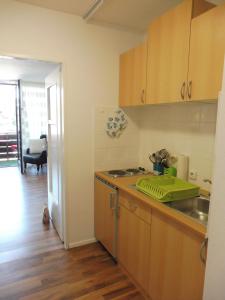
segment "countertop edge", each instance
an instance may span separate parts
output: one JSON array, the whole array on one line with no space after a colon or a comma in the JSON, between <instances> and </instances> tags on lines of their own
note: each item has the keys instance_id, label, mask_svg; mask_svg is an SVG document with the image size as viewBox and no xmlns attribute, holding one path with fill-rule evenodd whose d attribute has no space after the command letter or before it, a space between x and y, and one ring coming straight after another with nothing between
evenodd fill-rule
<instances>
[{"instance_id":1,"label":"countertop edge","mask_svg":"<svg viewBox=\"0 0 225 300\"><path fill-rule=\"evenodd\" d=\"M134 189L133 190L129 187L132 183L135 183L138 178L146 176L147 175L141 175L137 176L127 177L112 178L104 174L104 172L95 172L95 175L108 182L119 189L129 194L133 197L140 201L151 208L157 210L163 214L167 217L171 218L178 223L183 225L189 229L193 231L201 237L205 237L207 230L205 226L197 221L186 215L181 212L177 211L176 210L165 205Z\"/></svg>"}]
</instances>

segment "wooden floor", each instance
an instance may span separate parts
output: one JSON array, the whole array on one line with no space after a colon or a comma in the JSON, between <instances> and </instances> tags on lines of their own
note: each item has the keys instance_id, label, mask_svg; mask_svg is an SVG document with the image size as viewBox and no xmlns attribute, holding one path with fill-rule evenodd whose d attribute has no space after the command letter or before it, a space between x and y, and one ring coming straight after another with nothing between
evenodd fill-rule
<instances>
[{"instance_id":1,"label":"wooden floor","mask_svg":"<svg viewBox=\"0 0 225 300\"><path fill-rule=\"evenodd\" d=\"M27 174L22 176L17 167L10 167L8 168L0 168L0 263L1 263L57 249L62 248L63 246L56 232L52 226L43 226L42 221L42 212L44 203L47 203L47 182L46 171L40 172L38 176L34 167L28 170Z\"/></svg>"},{"instance_id":2,"label":"wooden floor","mask_svg":"<svg viewBox=\"0 0 225 300\"><path fill-rule=\"evenodd\" d=\"M0 299L9 300L26 300L38 300L49 299L53 300L57 299L66 300L74 299L85 300L115 299L126 300L130 299L141 300L143 298L134 286L122 272L105 251L97 243L69 250L57 250L38 255L33 257L0 265Z\"/></svg>"},{"instance_id":3,"label":"wooden floor","mask_svg":"<svg viewBox=\"0 0 225 300\"><path fill-rule=\"evenodd\" d=\"M36 176L36 172L21 176L15 168L9 168L7 169L0 169L0 182L1 182L0 205L0 300L68 300L72 299L87 300L108 300L112 299L123 300L142 300L144 299L133 284L114 262L105 250L97 243L65 251L53 227L47 228L42 225L41 220L42 205L47 201L46 178L45 174Z\"/></svg>"}]
</instances>

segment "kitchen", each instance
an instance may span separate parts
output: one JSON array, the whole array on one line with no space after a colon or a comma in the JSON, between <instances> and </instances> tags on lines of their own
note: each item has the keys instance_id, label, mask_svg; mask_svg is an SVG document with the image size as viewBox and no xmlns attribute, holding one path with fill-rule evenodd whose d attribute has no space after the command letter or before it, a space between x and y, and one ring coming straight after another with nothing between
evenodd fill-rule
<instances>
[{"instance_id":1,"label":"kitchen","mask_svg":"<svg viewBox=\"0 0 225 300\"><path fill-rule=\"evenodd\" d=\"M222 84L223 60L224 61L224 1L214 0L214 4L222 6L201 5L204 1L195 1L197 12L192 20L190 11L192 1L143 1L143 7L149 3L157 4L145 13L151 13L151 21L144 25L145 32L133 29L144 20L135 18L140 9L139 1L131 1L134 4L129 7L134 13L128 20L122 16L122 20L135 27L112 26L112 22L105 22L101 9L92 16L93 23L87 22L77 12L74 14L60 8L60 5L77 4L79 1L0 0L0 36L1 36L0 54L62 63L62 79L64 84L64 108L63 165L66 216L64 245L67 250L59 253L53 251L34 260L39 270L42 268L43 274L32 272L28 276L33 260L14 262L16 270L22 273L26 264L28 277L19 276L18 282L14 282L16 276L9 276L10 268L4 268L13 288L7 288L8 280L4 291L16 299L18 289L22 293L24 289L28 299L63 299L72 297L70 292L87 293L90 282L96 287L106 284L104 279L117 270L122 282L121 268L147 298L170 300L201 299L205 273L204 300L224 299L224 203L220 200L225 193L223 182L225 168L220 167L223 158L223 116L225 111L222 103L217 110L217 101ZM210 213L208 230L209 242L206 256L206 225L177 210L157 201L134 188L138 178L149 176L142 173L153 172L153 163L149 161L149 155L166 148L171 156L188 156L188 175L190 183L201 187L205 197L209 196L205 192L211 190ZM113 223L115 215L119 221L105 242L109 252L116 258L104 252L95 239L102 240L94 230L94 181L96 176L111 185L109 200L105 188L101 195L105 198L104 207L95 210L95 213L101 213L107 204L111 205L107 220L110 225L112 213L113 212ZM105 296L100 291L91 290L95 298L87 295L86 299L138 299L135 291ZM108 170L124 170L141 167L139 176L113 178L103 173ZM117 5L131 5L126 1L108 0L102 5L103 12L110 3L116 3L116 17L123 14L129 15L130 9L119 9ZM97 270L91 269L91 261L96 268L95 261L102 257L97 267L105 267L99 282ZM125 114L119 125L112 127L112 120L119 119L118 115ZM102 220L97 217L101 229L109 227L101 224ZM79 273L80 267L85 266L85 271ZM160 2L162 11L157 11L158 4ZM75 280L78 273L80 287ZM91 276L96 272L97 275L94 281ZM82 0L81 4L94 1ZM113 210L118 203L120 210ZM3 294L3 287L1 286L0 299ZM42 261L49 263L47 269ZM119 190L119 199L114 196ZM117 243L112 243L115 234ZM74 270L66 276L68 269ZM117 258L118 264L114 264L114 259ZM214 160L214 151L218 159ZM206 260L206 272L203 260ZM78 266L73 262L80 261ZM119 284L118 289L124 290ZM154 38L154 44L149 41ZM55 258L58 263L54 266ZM57 266L57 275L54 271ZM178 15L174 13L178 9Z\"/></svg>"},{"instance_id":2,"label":"kitchen","mask_svg":"<svg viewBox=\"0 0 225 300\"><path fill-rule=\"evenodd\" d=\"M190 0L182 3L154 20L149 26L148 35L143 43L120 55L120 82L119 105L123 110L105 107L97 107L95 113L95 126L96 146L95 167L96 171L95 184L95 231L96 237L142 291L148 299L203 299L203 293L208 240L207 227L214 163L214 152L217 116L217 101L222 85L223 66L225 45L224 32L225 9L223 5L216 7L208 3L205 7L203 2L194 2L192 8ZM169 166L177 170L177 177L200 187L200 197L184 200L168 202L167 205L154 201L154 193L141 194L139 183L141 177L160 173L149 160L149 154L155 153L165 147L173 158L181 157L185 161L181 167L178 162ZM123 112L126 121L118 119Z\"/></svg>"}]
</instances>

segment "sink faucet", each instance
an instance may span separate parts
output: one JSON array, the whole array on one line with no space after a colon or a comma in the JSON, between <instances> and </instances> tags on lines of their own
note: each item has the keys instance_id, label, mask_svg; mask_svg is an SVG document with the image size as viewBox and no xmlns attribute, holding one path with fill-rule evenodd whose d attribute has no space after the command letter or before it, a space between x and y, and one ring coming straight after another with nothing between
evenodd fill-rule
<instances>
[{"instance_id":1,"label":"sink faucet","mask_svg":"<svg viewBox=\"0 0 225 300\"><path fill-rule=\"evenodd\" d=\"M212 184L212 180L210 179L203 179L203 182L207 183Z\"/></svg>"},{"instance_id":2,"label":"sink faucet","mask_svg":"<svg viewBox=\"0 0 225 300\"><path fill-rule=\"evenodd\" d=\"M208 183L211 185L212 185L212 180L210 179L203 179L203 182ZM211 195L211 192L208 192L208 197L212 196Z\"/></svg>"}]
</instances>

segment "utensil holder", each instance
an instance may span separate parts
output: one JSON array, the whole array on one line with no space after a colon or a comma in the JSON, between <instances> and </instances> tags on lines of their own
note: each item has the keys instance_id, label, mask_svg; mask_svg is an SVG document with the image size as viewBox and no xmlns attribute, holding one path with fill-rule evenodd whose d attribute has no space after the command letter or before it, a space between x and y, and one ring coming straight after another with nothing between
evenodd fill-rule
<instances>
[{"instance_id":1,"label":"utensil holder","mask_svg":"<svg viewBox=\"0 0 225 300\"><path fill-rule=\"evenodd\" d=\"M161 163L153 163L153 171L156 172L157 175L163 175L164 171L164 165Z\"/></svg>"}]
</instances>

